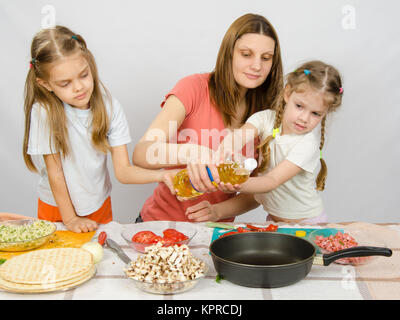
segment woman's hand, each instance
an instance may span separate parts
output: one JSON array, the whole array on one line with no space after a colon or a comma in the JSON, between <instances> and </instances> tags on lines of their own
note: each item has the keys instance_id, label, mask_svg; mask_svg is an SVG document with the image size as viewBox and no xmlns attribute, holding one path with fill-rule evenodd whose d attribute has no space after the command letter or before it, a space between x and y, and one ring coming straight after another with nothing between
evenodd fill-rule
<instances>
[{"instance_id":1,"label":"woman's hand","mask_svg":"<svg viewBox=\"0 0 400 320\"><path fill-rule=\"evenodd\" d=\"M217 182L215 181L219 181L219 177L217 169L214 164L207 164L209 165L198 163L191 163L187 165L187 169L191 184L197 191L203 193L210 192L214 192L218 190L216 186ZM207 167L208 167L215 182L215 184L211 181L207 171Z\"/></svg>"},{"instance_id":2,"label":"woman's hand","mask_svg":"<svg viewBox=\"0 0 400 320\"><path fill-rule=\"evenodd\" d=\"M186 215L188 219L195 221L193 222L212 221L216 221L218 220L216 212L214 206L207 201L203 201L193 206L187 208L185 214Z\"/></svg>"},{"instance_id":3,"label":"woman's hand","mask_svg":"<svg viewBox=\"0 0 400 320\"><path fill-rule=\"evenodd\" d=\"M187 167L189 177L191 182L193 186L197 191L202 193L209 192L214 192L218 190L216 186L220 181L216 164L216 160L214 152L210 149L206 147L197 145L192 145L190 150L191 154L188 158ZM207 167L208 167L215 183L212 182L209 176L207 171Z\"/></svg>"},{"instance_id":4,"label":"woman's hand","mask_svg":"<svg viewBox=\"0 0 400 320\"><path fill-rule=\"evenodd\" d=\"M94 221L90 219L76 216L67 221L63 221L68 230L72 231L76 233L84 233L93 231L97 229L98 228L98 224Z\"/></svg>"}]
</instances>

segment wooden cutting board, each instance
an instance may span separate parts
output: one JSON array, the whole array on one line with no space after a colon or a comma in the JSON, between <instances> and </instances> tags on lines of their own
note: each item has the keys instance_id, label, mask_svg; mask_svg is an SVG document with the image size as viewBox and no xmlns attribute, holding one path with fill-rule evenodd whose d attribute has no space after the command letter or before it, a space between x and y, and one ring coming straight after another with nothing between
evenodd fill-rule
<instances>
[{"instance_id":1,"label":"wooden cutting board","mask_svg":"<svg viewBox=\"0 0 400 320\"><path fill-rule=\"evenodd\" d=\"M77 233L70 231L66 231L60 230L55 232L49 239L47 243L42 246L32 250L27 251L13 252L8 252L0 251L0 259L9 259L14 256L33 251L37 250L55 248L79 248L85 243L90 241L94 235L96 231L85 233Z\"/></svg>"}]
</instances>

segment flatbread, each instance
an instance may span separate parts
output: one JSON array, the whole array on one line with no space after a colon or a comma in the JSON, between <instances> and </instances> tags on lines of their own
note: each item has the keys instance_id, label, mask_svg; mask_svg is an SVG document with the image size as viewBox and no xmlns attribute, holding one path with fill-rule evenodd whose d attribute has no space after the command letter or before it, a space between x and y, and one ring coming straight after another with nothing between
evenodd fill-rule
<instances>
[{"instance_id":1,"label":"flatbread","mask_svg":"<svg viewBox=\"0 0 400 320\"><path fill-rule=\"evenodd\" d=\"M40 285L56 283L68 280L72 280L87 274L94 264L92 254L84 249L76 248L56 248L54 249L45 249L26 253L12 258L8 260L0 266L0 278L5 281L23 284L36 284Z\"/></svg>"},{"instance_id":2,"label":"flatbread","mask_svg":"<svg viewBox=\"0 0 400 320\"><path fill-rule=\"evenodd\" d=\"M18 293L42 293L56 291L65 290L73 288L89 280L95 275L96 271L96 267L93 265L89 272L79 277L74 279L73 281L69 280L63 281L57 283L49 284L39 284L41 285L33 284L23 284L11 282L4 280L0 278L0 288L9 292Z\"/></svg>"}]
</instances>

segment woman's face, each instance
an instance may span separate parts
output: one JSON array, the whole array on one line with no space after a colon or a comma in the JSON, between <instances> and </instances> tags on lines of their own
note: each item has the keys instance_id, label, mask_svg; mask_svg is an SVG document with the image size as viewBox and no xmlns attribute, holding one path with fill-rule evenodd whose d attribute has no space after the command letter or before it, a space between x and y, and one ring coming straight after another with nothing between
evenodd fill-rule
<instances>
[{"instance_id":1,"label":"woman's face","mask_svg":"<svg viewBox=\"0 0 400 320\"><path fill-rule=\"evenodd\" d=\"M245 89L252 89L261 85L266 79L271 69L272 65L275 46L275 41L271 38L262 34L252 33L248 33L241 36L236 42L234 48L232 62L233 75L235 80L239 86Z\"/></svg>"}]
</instances>

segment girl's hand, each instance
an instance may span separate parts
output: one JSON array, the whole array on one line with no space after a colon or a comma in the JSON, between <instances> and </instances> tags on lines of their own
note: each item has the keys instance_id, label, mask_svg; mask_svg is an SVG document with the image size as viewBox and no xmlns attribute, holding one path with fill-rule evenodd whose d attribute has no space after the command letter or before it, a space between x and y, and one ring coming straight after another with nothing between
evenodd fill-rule
<instances>
[{"instance_id":1,"label":"girl's hand","mask_svg":"<svg viewBox=\"0 0 400 320\"><path fill-rule=\"evenodd\" d=\"M202 201L202 202L187 208L185 214L187 218L196 222L209 221L216 221L218 220L214 206L212 205L207 201Z\"/></svg>"},{"instance_id":2,"label":"girl's hand","mask_svg":"<svg viewBox=\"0 0 400 320\"><path fill-rule=\"evenodd\" d=\"M226 183L220 182L218 185L218 189L226 193L236 193L241 191L242 185L237 184L233 185L230 183Z\"/></svg>"},{"instance_id":3,"label":"girl's hand","mask_svg":"<svg viewBox=\"0 0 400 320\"><path fill-rule=\"evenodd\" d=\"M98 224L94 221L90 219L76 216L76 217L64 222L64 223L68 230L78 233L84 233L93 231L97 229L98 228Z\"/></svg>"},{"instance_id":4,"label":"girl's hand","mask_svg":"<svg viewBox=\"0 0 400 320\"><path fill-rule=\"evenodd\" d=\"M163 170L161 183L162 181L169 189L171 193L171 194L175 195L176 194L176 190L174 188L173 184L173 180L176 174L182 170L183 169L174 169L170 170Z\"/></svg>"}]
</instances>

